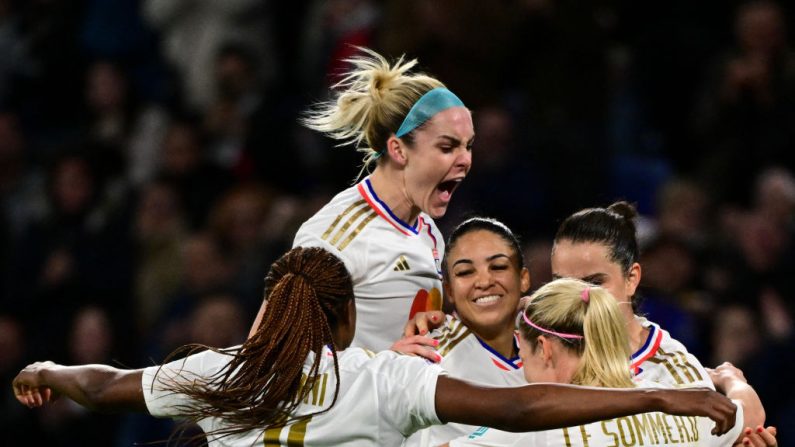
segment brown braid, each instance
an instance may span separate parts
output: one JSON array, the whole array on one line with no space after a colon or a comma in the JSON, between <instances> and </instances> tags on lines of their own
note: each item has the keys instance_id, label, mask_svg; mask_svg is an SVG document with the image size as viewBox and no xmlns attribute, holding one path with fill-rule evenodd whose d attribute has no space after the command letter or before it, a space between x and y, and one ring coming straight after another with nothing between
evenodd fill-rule
<instances>
[{"instance_id":1,"label":"brown braid","mask_svg":"<svg viewBox=\"0 0 795 447\"><path fill-rule=\"evenodd\" d=\"M195 403L179 409L193 422L209 417L222 418L227 425L213 434L224 436L285 425L293 421L328 411L336 402L339 386L338 379L331 406L325 410L297 418L290 415L310 392L317 378L323 347L328 345L333 355L336 375L339 379L338 358L332 335L353 296L352 280L342 261L324 249L299 247L289 251L273 264L265 280L266 311L256 333L240 347L215 351L231 355L231 362L211 378L204 380L175 381L167 384L172 390L189 396ZM305 383L301 384L303 365L311 351L316 354ZM178 352L194 352L204 346L189 345Z\"/></svg>"}]
</instances>

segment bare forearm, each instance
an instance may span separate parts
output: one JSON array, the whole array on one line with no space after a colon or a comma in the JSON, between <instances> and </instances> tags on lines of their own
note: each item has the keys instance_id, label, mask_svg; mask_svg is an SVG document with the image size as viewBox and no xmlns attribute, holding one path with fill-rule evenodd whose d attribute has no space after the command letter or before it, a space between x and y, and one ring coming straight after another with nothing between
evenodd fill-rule
<instances>
[{"instance_id":1,"label":"bare forearm","mask_svg":"<svg viewBox=\"0 0 795 447\"><path fill-rule=\"evenodd\" d=\"M764 408L758 395L753 388L747 383L739 381L735 381L725 387L724 392L728 398L735 400L739 400L743 406L744 418L743 425L747 427L756 427L764 424L766 416Z\"/></svg>"},{"instance_id":2,"label":"bare forearm","mask_svg":"<svg viewBox=\"0 0 795 447\"><path fill-rule=\"evenodd\" d=\"M660 411L675 414L706 416L718 421L717 432L725 432L734 422L734 405L724 397L710 390L697 389L681 391L642 389L604 389L545 384L535 384L524 387L495 389L475 386L446 377L440 377L437 384L436 405L437 413L441 421L490 426L508 431L536 431L577 425L649 411Z\"/></svg>"},{"instance_id":3,"label":"bare forearm","mask_svg":"<svg viewBox=\"0 0 795 447\"><path fill-rule=\"evenodd\" d=\"M92 410L105 411L146 411L146 407L141 386L141 370L123 370L103 365L61 366L57 365L40 371L42 383L59 393Z\"/></svg>"},{"instance_id":4,"label":"bare forearm","mask_svg":"<svg viewBox=\"0 0 795 447\"><path fill-rule=\"evenodd\" d=\"M727 361L713 369L708 368L707 370L715 386L716 390L725 394L728 398L740 401L742 403L744 414L744 421L738 421L748 427L756 427L764 424L766 413L759 397L753 388L748 384L742 371Z\"/></svg>"},{"instance_id":5,"label":"bare forearm","mask_svg":"<svg viewBox=\"0 0 795 447\"><path fill-rule=\"evenodd\" d=\"M647 393L641 390L607 390L587 388L577 388L554 385L538 384L511 390L485 388L490 396L488 401L494 403L481 413L455 414L456 422L475 425L484 425L508 431L531 431L544 430L576 425L657 409L661 405L655 399L653 393ZM478 399L477 393L468 393L459 400L458 407L467 407L471 400ZM482 401L481 405L489 405Z\"/></svg>"}]
</instances>

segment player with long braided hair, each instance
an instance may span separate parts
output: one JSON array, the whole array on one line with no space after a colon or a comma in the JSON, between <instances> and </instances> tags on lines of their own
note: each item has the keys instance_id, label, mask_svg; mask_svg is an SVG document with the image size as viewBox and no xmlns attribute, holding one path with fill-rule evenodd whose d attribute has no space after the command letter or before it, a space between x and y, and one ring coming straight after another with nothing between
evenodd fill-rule
<instances>
[{"instance_id":1,"label":"player with long braided hair","mask_svg":"<svg viewBox=\"0 0 795 447\"><path fill-rule=\"evenodd\" d=\"M275 263L268 276L265 309L255 332L241 347L206 350L166 364L137 370L123 370L103 365L62 366L49 362L32 364L21 371L13 381L14 394L21 403L32 407L41 405L59 393L87 407L97 409L146 411L153 416L182 418L199 423L207 435L210 446L293 445L400 445L404 438L419 429L448 421L489 426L512 431L538 430L579 424L646 411L708 416L717 421L716 432L724 433L734 422L735 406L726 398L711 390L611 390L542 384L514 388L492 389L475 386L446 376L443 369L423 359L387 351L376 354L360 348L348 348L354 335L356 315L350 276L340 260L322 248L294 248Z\"/></svg>"}]
</instances>

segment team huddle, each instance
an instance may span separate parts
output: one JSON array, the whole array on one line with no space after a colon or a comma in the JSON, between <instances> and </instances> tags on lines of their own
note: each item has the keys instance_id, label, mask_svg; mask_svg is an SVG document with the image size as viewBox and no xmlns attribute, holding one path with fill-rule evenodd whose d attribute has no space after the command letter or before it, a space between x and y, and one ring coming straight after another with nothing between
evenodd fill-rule
<instances>
[{"instance_id":1,"label":"team huddle","mask_svg":"<svg viewBox=\"0 0 795 447\"><path fill-rule=\"evenodd\" d=\"M16 397L24 406L37 407L61 394L88 408L146 412L153 416L177 418L200 425L210 446L400 446L617 446L776 445L775 428L764 428L764 407L739 370L727 363L708 370L662 327L636 314L635 293L641 279L634 207L624 202L578 211L562 221L554 238L551 263L554 280L523 298L532 285L519 241L509 228L494 218L474 217L461 222L445 241L434 220L443 217L455 191L471 169L474 132L471 113L459 98L434 77L411 71L417 61L389 61L367 49L349 61L354 68L334 87L335 99L313 106L301 120L306 126L364 152L363 179L337 195L299 228L292 248L267 271L263 303L244 344L230 347L188 346L174 354L182 358L142 369L124 370L102 365L61 366L48 361L23 368L12 384ZM444 299L455 311L447 316L441 312Z\"/></svg>"}]
</instances>

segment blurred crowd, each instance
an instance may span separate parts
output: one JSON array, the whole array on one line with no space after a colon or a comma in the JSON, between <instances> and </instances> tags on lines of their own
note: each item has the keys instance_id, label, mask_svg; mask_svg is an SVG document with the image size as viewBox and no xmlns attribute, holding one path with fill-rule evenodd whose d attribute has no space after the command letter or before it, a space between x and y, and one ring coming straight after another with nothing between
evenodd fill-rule
<instances>
[{"instance_id":1,"label":"blurred crowd","mask_svg":"<svg viewBox=\"0 0 795 447\"><path fill-rule=\"evenodd\" d=\"M439 222L444 232L471 214L497 216L522 236L536 287L549 279L549 251L554 230L561 219L577 209L626 199L639 205L643 274L641 310L670 331L708 367L727 360L741 368L764 401L770 424L781 426L781 445L794 438L783 429L795 422L795 394L785 377L795 366L795 249L795 53L788 29L795 29L795 11L773 1L673 1L656 8L630 1L510 0L315 0L300 2L241 0L0 0L0 376L7 387L0 402L0 427L9 445L108 446L167 439L171 425L144 418L90 415L66 401L35 412L16 404L10 391L10 379L28 362L47 358L63 363L107 363L140 368L161 361L175 348L189 341L224 347L242 341L260 303L264 273L272 261L289 248L298 225L357 177L361 157L351 148L338 148L296 122L306 105L324 98L358 45L392 56L418 57L422 69L439 77L473 109L476 135L472 172L456 193L447 216Z\"/></svg>"}]
</instances>

